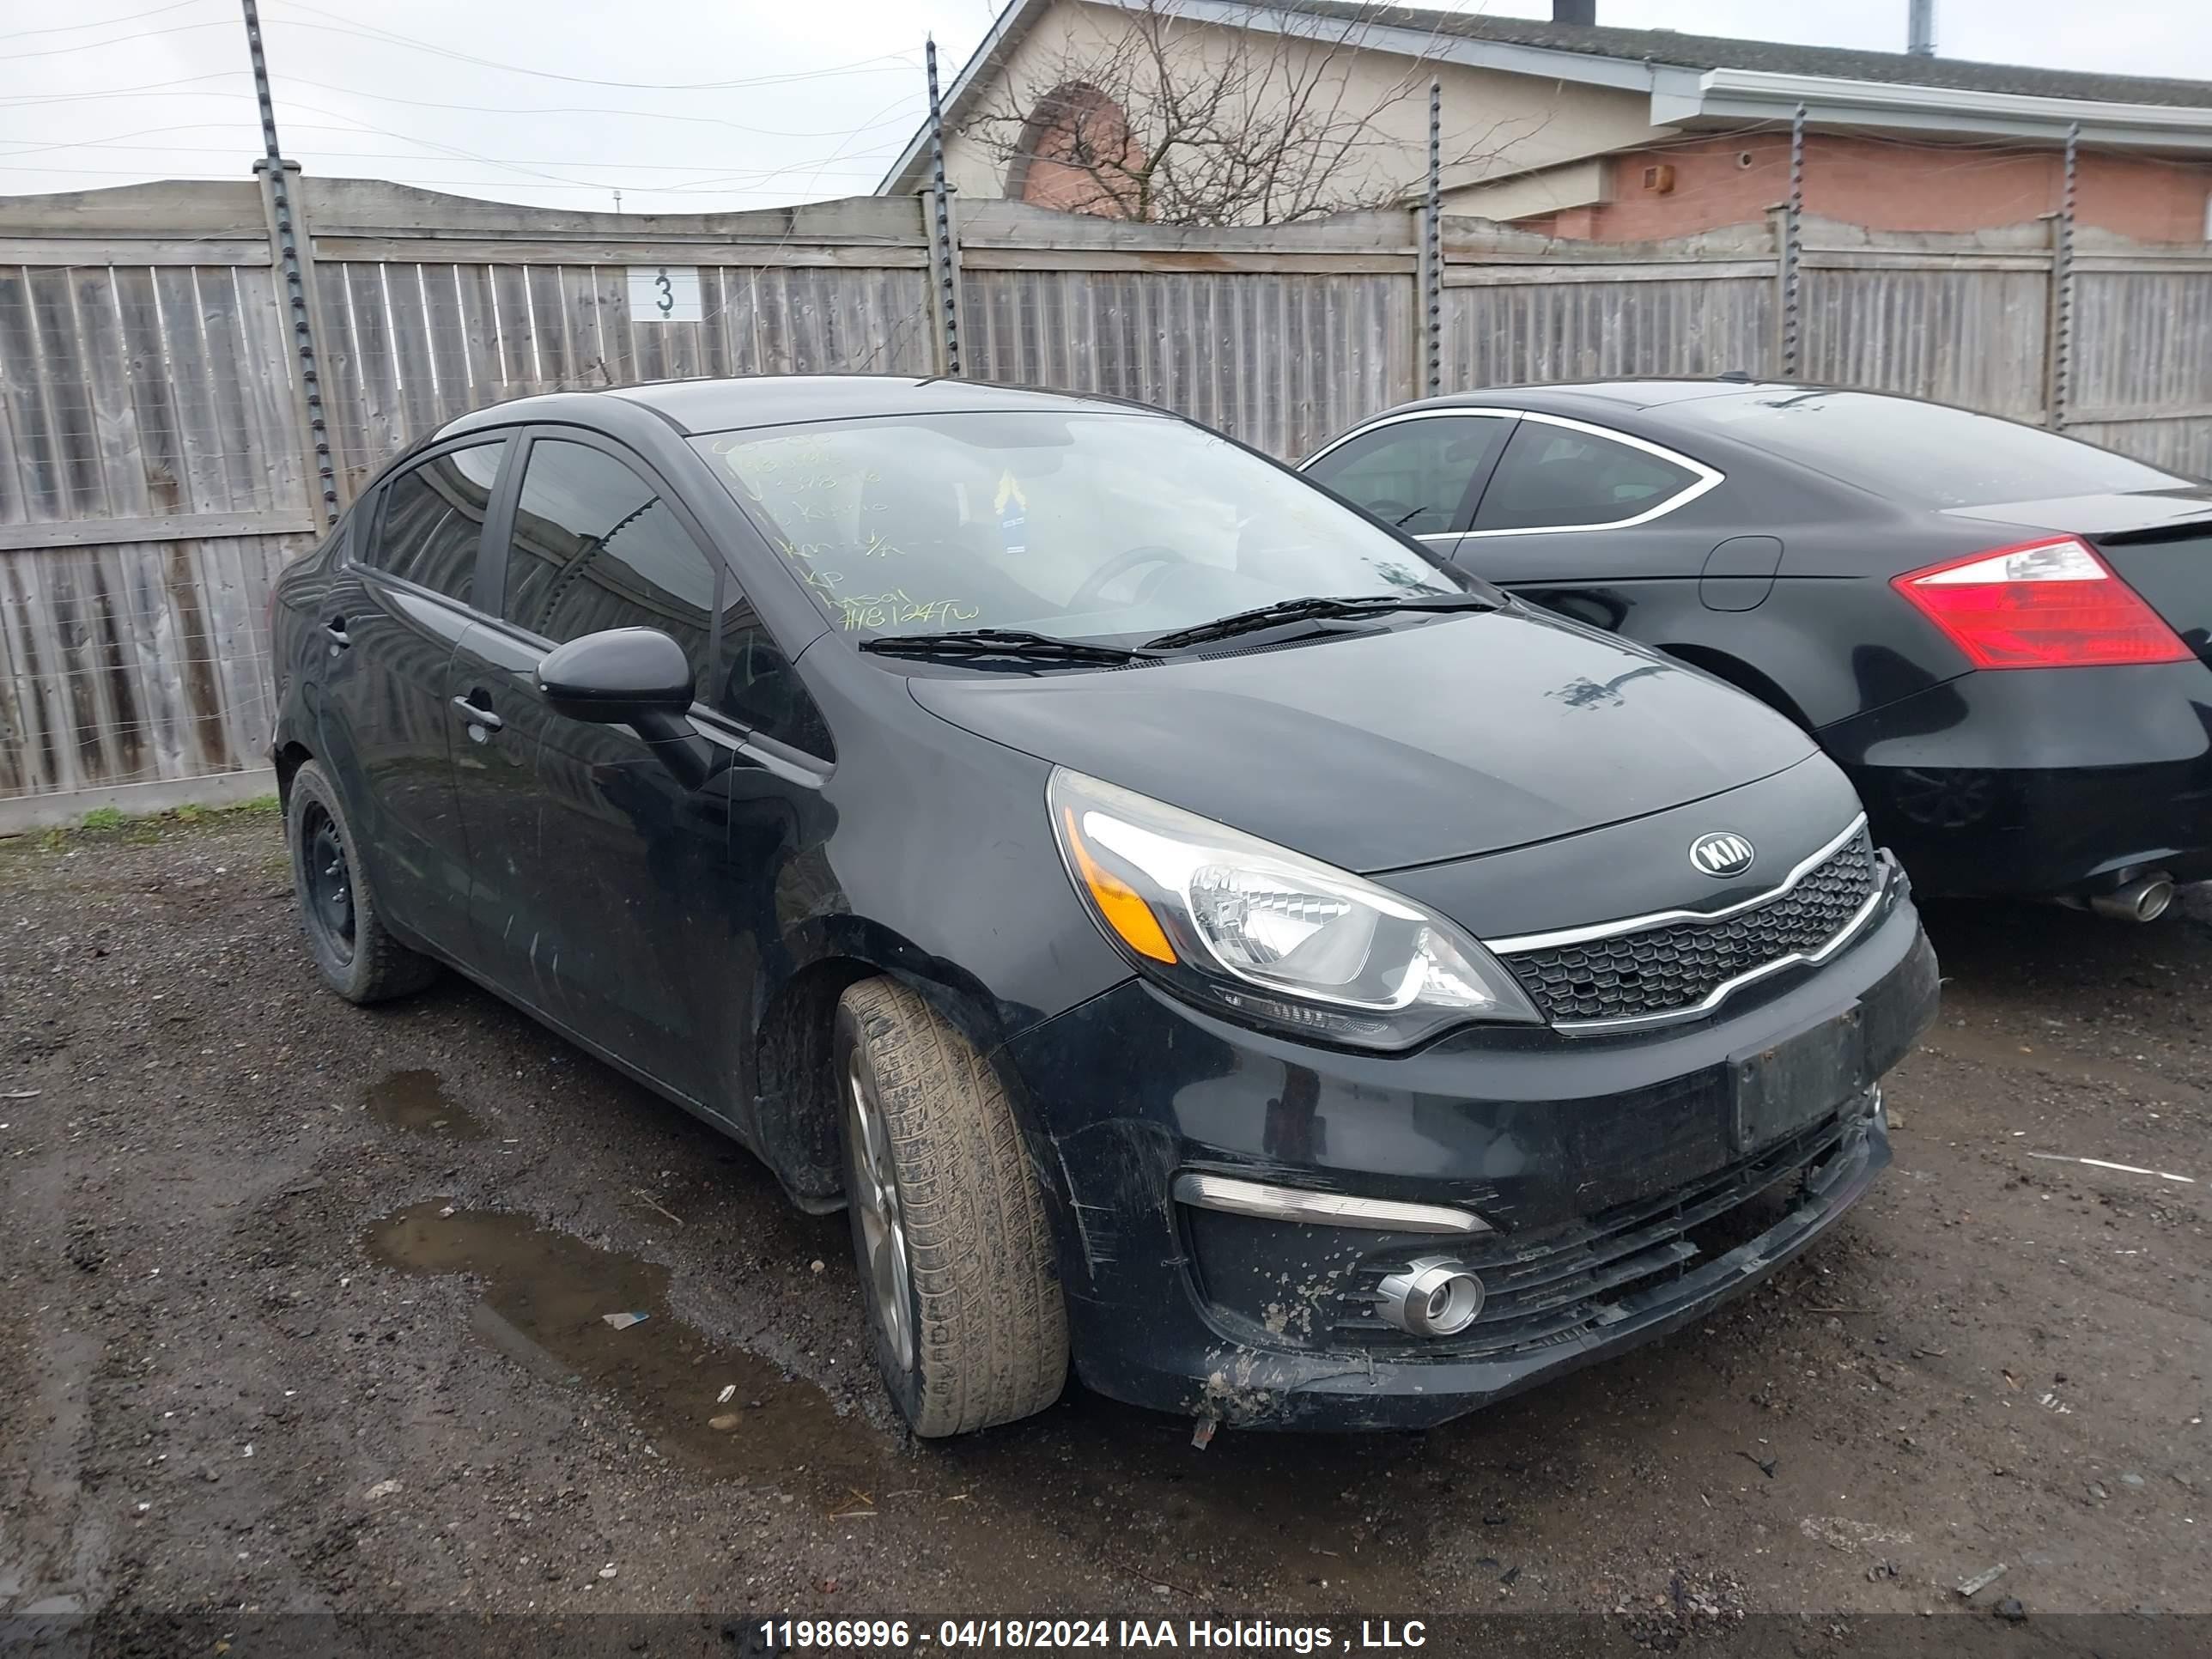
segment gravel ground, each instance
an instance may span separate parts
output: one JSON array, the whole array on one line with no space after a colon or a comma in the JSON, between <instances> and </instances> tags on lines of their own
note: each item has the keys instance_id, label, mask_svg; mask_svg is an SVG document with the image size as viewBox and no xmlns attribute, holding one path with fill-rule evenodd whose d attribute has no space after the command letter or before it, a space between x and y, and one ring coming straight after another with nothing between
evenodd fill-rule
<instances>
[{"instance_id":1,"label":"gravel ground","mask_svg":"<svg viewBox=\"0 0 2212 1659\"><path fill-rule=\"evenodd\" d=\"M2023 1612L2212 1613L2212 1466L2203 1421L2212 1307L2212 902L2143 930L2049 908L1942 910L1929 919L1948 978L1943 1020L1891 1081L1898 1164L1826 1244L1697 1330L1430 1434L1334 1439L1222 1433L1201 1453L1182 1424L1072 1391L1042 1418L955 1443L915 1444L898 1431L866 1364L843 1218L799 1216L743 1152L458 981L374 1012L317 989L297 934L276 819L244 812L0 844L0 1613L646 1610L729 1617L1086 1609L1182 1618L1486 1611L1605 1613L1647 1646L1725 1629L1747 1610L1855 1617L1961 1607L1958 1581L2006 1563L1976 1611L2012 1596ZM2094 1158L2197 1177L2195 1184L2039 1157Z\"/></svg>"}]
</instances>

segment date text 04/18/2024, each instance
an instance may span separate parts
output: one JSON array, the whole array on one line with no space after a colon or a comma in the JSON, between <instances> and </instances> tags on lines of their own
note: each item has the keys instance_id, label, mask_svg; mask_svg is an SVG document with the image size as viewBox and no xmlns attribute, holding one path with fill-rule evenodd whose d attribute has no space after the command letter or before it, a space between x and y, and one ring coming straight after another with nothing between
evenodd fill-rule
<instances>
[{"instance_id":1,"label":"date text 04/18/2024","mask_svg":"<svg viewBox=\"0 0 2212 1659\"><path fill-rule=\"evenodd\" d=\"M764 1621L758 1626L763 1646L771 1651L916 1652L928 1648L954 1654L1022 1650L1058 1652L1082 1649L1109 1651L1186 1650L1234 1654L1274 1652L1299 1654L1418 1650L1426 1644L1427 1631L1422 1620L1361 1620L1356 1631L1255 1619L1229 1621L1152 1620L977 1619L942 1620L933 1630L905 1620L786 1620Z\"/></svg>"}]
</instances>

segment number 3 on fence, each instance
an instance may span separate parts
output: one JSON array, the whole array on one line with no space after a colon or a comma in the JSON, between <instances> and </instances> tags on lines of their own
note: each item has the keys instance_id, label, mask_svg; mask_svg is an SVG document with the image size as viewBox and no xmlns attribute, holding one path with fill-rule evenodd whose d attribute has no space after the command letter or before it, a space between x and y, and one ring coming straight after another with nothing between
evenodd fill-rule
<instances>
[{"instance_id":1,"label":"number 3 on fence","mask_svg":"<svg viewBox=\"0 0 2212 1659\"><path fill-rule=\"evenodd\" d=\"M635 322L696 322L702 319L700 275L696 267L640 266L628 268L628 294L630 319Z\"/></svg>"}]
</instances>

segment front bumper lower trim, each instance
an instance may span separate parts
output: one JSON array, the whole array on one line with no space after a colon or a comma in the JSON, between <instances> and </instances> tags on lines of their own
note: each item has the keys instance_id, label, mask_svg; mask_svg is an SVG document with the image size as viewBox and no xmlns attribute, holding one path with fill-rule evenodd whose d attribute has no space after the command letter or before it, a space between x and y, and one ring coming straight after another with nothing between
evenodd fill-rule
<instances>
[{"instance_id":1,"label":"front bumper lower trim","mask_svg":"<svg viewBox=\"0 0 2212 1659\"><path fill-rule=\"evenodd\" d=\"M1285 1187L1194 1171L1177 1174L1171 1188L1176 1200L1197 1207L1279 1221L1355 1227L1375 1231L1426 1234L1472 1235L1491 1231L1490 1224L1475 1213L1449 1206L1370 1198Z\"/></svg>"}]
</instances>

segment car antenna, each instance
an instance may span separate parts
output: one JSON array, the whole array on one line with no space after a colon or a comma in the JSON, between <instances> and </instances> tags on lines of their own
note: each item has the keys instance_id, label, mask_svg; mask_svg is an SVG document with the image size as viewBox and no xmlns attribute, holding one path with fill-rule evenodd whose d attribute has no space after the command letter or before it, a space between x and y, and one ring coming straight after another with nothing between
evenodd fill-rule
<instances>
[{"instance_id":1,"label":"car antenna","mask_svg":"<svg viewBox=\"0 0 2212 1659\"><path fill-rule=\"evenodd\" d=\"M1718 380L1742 384L1752 384L1753 377L1747 372L1739 369L1731 369L1718 373L1713 377Z\"/></svg>"}]
</instances>

